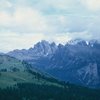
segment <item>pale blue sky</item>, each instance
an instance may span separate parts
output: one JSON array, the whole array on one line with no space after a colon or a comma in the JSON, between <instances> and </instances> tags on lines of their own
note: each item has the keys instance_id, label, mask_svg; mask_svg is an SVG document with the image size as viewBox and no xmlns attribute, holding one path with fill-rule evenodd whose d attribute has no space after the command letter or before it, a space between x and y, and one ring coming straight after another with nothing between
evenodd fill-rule
<instances>
[{"instance_id":1,"label":"pale blue sky","mask_svg":"<svg viewBox=\"0 0 100 100\"><path fill-rule=\"evenodd\" d=\"M34 45L34 43L43 39L50 40L48 41L53 41L65 43L67 41L71 39L81 38L88 39L100 39L100 0L0 0L0 51L6 52L11 50L16 49L28 48Z\"/></svg>"}]
</instances>

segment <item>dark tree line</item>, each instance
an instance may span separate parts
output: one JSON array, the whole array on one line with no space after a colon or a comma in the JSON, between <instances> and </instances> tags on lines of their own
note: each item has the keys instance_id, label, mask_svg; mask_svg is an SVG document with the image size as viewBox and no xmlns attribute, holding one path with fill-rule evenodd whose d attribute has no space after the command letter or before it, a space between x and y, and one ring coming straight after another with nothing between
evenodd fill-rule
<instances>
[{"instance_id":1,"label":"dark tree line","mask_svg":"<svg viewBox=\"0 0 100 100\"><path fill-rule=\"evenodd\" d=\"M73 85L70 84L68 85L63 88L55 86L41 85L31 84L25 83L27 84L18 84L14 87L9 87L5 89L0 89L0 100L100 100L100 92L99 90L95 90L86 88L80 87Z\"/></svg>"}]
</instances>

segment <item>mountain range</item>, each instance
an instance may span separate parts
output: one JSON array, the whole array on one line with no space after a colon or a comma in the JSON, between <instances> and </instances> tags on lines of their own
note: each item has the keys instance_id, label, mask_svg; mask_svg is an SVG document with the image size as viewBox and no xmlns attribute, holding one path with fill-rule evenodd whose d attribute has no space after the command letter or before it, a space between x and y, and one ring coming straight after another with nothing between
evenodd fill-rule
<instances>
[{"instance_id":1,"label":"mountain range","mask_svg":"<svg viewBox=\"0 0 100 100\"><path fill-rule=\"evenodd\" d=\"M43 40L40 42L39 42L32 47L27 50L26 49L18 50L11 51L6 54L10 56L13 57L14 57L22 61L26 61L27 63L31 64L32 68L35 68L47 73L60 80L76 84L89 87L96 88L100 87L100 42L96 40L84 41L86 40L76 39L76 40L72 40L63 45L64 44L58 44L58 45L54 42L50 43L47 41Z\"/></svg>"}]
</instances>

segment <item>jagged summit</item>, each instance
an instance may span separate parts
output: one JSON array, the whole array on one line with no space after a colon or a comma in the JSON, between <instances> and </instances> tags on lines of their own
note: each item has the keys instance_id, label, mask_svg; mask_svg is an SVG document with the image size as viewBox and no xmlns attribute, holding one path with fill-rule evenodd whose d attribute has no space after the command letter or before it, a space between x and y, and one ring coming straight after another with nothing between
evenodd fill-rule
<instances>
[{"instance_id":1,"label":"jagged summit","mask_svg":"<svg viewBox=\"0 0 100 100\"><path fill-rule=\"evenodd\" d=\"M20 50L16 50L18 49L11 51L6 54L9 55L13 57L15 57L21 60L28 59L32 59L34 57L35 58L39 57L44 56L52 55L56 50L58 48L55 42L49 43L48 41L44 40L42 40L42 41L35 44L34 47L32 47L27 50L24 49Z\"/></svg>"},{"instance_id":2,"label":"jagged summit","mask_svg":"<svg viewBox=\"0 0 100 100\"><path fill-rule=\"evenodd\" d=\"M55 47L56 48L61 45L63 46L64 45L78 45L76 44L86 46L86 45L90 45L92 48L94 44L100 44L100 41L93 39L94 40L89 40L77 39L73 39L75 40L70 40L67 42L65 43L67 44L58 43L58 46L55 42L51 42L51 43L45 40L40 40L42 41L38 42L32 47L28 49L21 49L23 50L16 49L12 51L11 51L7 53L14 52L18 52L22 51L25 52L31 50L29 51L33 51L33 49L40 49L42 51L44 49L48 50L49 49L51 48L49 47Z\"/></svg>"},{"instance_id":3,"label":"jagged summit","mask_svg":"<svg viewBox=\"0 0 100 100\"><path fill-rule=\"evenodd\" d=\"M76 45L77 44L85 46L88 45L93 46L95 44L100 44L100 41L98 40L92 39L94 40L88 40L78 39L74 39L76 40L71 40L67 42L67 44L72 45Z\"/></svg>"}]
</instances>

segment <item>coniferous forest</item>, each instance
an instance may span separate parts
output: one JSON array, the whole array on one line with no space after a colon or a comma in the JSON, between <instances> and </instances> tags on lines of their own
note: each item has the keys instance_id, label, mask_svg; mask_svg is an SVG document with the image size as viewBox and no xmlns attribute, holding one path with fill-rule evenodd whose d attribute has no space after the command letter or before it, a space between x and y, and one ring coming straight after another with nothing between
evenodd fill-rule
<instances>
[{"instance_id":1,"label":"coniferous forest","mask_svg":"<svg viewBox=\"0 0 100 100\"><path fill-rule=\"evenodd\" d=\"M68 84L63 84L63 87L61 87L50 85L51 86L45 85L41 85L26 83L27 84L23 83L25 84L18 84L14 87L8 87L5 89L0 89L0 100L100 100L100 92L99 90L89 89L84 87L83 89L83 87L77 86L67 83Z\"/></svg>"}]
</instances>

